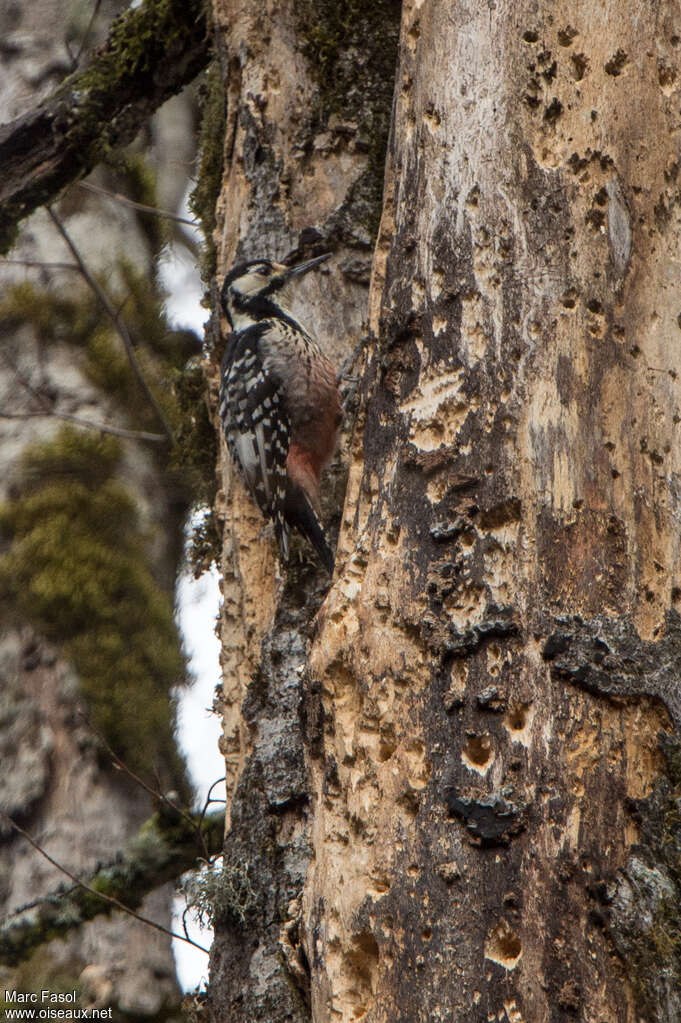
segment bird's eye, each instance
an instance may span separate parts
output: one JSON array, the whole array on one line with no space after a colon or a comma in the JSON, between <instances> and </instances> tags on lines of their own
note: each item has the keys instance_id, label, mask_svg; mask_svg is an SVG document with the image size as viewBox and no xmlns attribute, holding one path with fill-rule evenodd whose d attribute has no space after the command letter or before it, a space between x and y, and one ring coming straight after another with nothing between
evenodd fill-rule
<instances>
[{"instance_id":1,"label":"bird's eye","mask_svg":"<svg viewBox=\"0 0 681 1023\"><path fill-rule=\"evenodd\" d=\"M268 276L269 272L269 268L263 266L257 268L257 273L262 276Z\"/></svg>"}]
</instances>

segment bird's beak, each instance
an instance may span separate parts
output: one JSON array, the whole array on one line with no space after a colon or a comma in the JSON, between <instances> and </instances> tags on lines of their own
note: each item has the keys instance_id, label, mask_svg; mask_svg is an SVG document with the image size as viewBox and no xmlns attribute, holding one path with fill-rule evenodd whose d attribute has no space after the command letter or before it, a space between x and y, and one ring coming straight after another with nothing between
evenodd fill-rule
<instances>
[{"instance_id":1,"label":"bird's beak","mask_svg":"<svg viewBox=\"0 0 681 1023\"><path fill-rule=\"evenodd\" d=\"M328 259L331 255L331 253L326 253L289 269L286 275L286 279L296 276L301 276Z\"/></svg>"}]
</instances>

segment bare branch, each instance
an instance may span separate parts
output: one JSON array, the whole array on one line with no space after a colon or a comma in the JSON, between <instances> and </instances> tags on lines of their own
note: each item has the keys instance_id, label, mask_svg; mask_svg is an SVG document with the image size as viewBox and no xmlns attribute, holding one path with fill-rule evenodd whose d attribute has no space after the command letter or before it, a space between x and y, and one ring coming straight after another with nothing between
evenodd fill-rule
<instances>
[{"instance_id":1,"label":"bare branch","mask_svg":"<svg viewBox=\"0 0 681 1023\"><path fill-rule=\"evenodd\" d=\"M99 12L101 4L101 0L95 0L92 13L88 24L84 33L77 53L74 59L76 68L78 67L82 56L86 48L95 21Z\"/></svg>"},{"instance_id":2,"label":"bare branch","mask_svg":"<svg viewBox=\"0 0 681 1023\"><path fill-rule=\"evenodd\" d=\"M203 824L209 803L219 801L210 799L210 794L215 786L225 779L219 779L211 785L206 801L198 817L189 811L184 810L173 801L161 789L160 780L156 788L150 785L130 768L116 753L101 733L96 729L87 715L83 711L79 711L78 715L97 738L111 758L114 768L125 774L137 785L151 796L167 812L180 815L188 826L194 828L198 842L202 847L206 861L210 860L212 854L205 841L203 834Z\"/></svg>"},{"instance_id":3,"label":"bare branch","mask_svg":"<svg viewBox=\"0 0 681 1023\"><path fill-rule=\"evenodd\" d=\"M28 379L5 351L0 350L0 357L15 375L17 380L27 393L40 405L40 409L13 413L0 411L0 419L9 420L26 420L31 418L52 417L79 425L84 428L93 429L103 433L138 441L147 441L153 443L166 443L167 439L165 435L141 431L130 430L85 419L76 415L57 411L53 407L53 403L37 388L32 385ZM75 267L80 273L80 267Z\"/></svg>"},{"instance_id":4,"label":"bare branch","mask_svg":"<svg viewBox=\"0 0 681 1023\"><path fill-rule=\"evenodd\" d=\"M1 817L41 855L73 883L73 887L57 889L26 907L21 916L13 915L0 925L0 962L13 967L28 957L40 945L77 927L99 915L117 909L162 932L194 945L204 951L209 951L192 940L140 915L135 910L147 894L195 866L203 856L203 843L215 856L222 847L225 813L215 813L204 819L200 826L202 842L197 844L198 815L187 814L188 822L180 812L155 814L146 822L124 852L108 866L100 867L86 880L74 875L44 850L36 840L6 814Z\"/></svg>"},{"instance_id":5,"label":"bare branch","mask_svg":"<svg viewBox=\"0 0 681 1023\"><path fill-rule=\"evenodd\" d=\"M142 125L160 105L194 79L210 60L203 0L146 0L113 23L107 43L96 51L87 67L69 76L49 99L18 119L0 129L0 165L4 170L0 184L0 252L6 252L15 238L18 223L37 208L51 201L70 183L87 175L112 149L130 143Z\"/></svg>"},{"instance_id":6,"label":"bare branch","mask_svg":"<svg viewBox=\"0 0 681 1023\"><path fill-rule=\"evenodd\" d=\"M197 227L196 222L179 216L171 212L164 210L145 204L137 202L121 194L90 183L91 182L77 182L78 187L85 189L93 193L107 197L134 209L168 219L180 224L187 225L191 227Z\"/></svg>"},{"instance_id":7,"label":"bare branch","mask_svg":"<svg viewBox=\"0 0 681 1023\"><path fill-rule=\"evenodd\" d=\"M157 417L163 428L168 441L173 442L173 433L164 413L147 384L136 357L131 337L123 321L112 305L104 291L88 269L80 253L60 219L52 208L48 206L47 211L54 224L69 248L80 269L81 273L114 325L124 346L129 363L134 374L149 403L153 408Z\"/></svg>"},{"instance_id":8,"label":"bare branch","mask_svg":"<svg viewBox=\"0 0 681 1023\"><path fill-rule=\"evenodd\" d=\"M8 258L0 259L0 265L14 265L32 268L71 270L81 272L77 264L64 262L51 262L36 260L32 260Z\"/></svg>"},{"instance_id":9,"label":"bare branch","mask_svg":"<svg viewBox=\"0 0 681 1023\"><path fill-rule=\"evenodd\" d=\"M213 803L220 802L226 805L226 800L221 800L212 798L213 789L218 785L222 783L226 783L226 776L223 776L211 784L211 785L206 796L203 807L199 816L199 827L200 827L207 813L209 805ZM206 860L210 857L206 856Z\"/></svg>"},{"instance_id":10,"label":"bare branch","mask_svg":"<svg viewBox=\"0 0 681 1023\"><path fill-rule=\"evenodd\" d=\"M15 413L0 412L0 419L7 420L17 419L22 420L43 417L52 417L69 422L82 427L99 431L99 432L132 440L163 444L167 442L167 437L162 434L151 433L143 431L128 430L124 428L91 421L72 414L60 412L46 408L38 411Z\"/></svg>"}]
</instances>

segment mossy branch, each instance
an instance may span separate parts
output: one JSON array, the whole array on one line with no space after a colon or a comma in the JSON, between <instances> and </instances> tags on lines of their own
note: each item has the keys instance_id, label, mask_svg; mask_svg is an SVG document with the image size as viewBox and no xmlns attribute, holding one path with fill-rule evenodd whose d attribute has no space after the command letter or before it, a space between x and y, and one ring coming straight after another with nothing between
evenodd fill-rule
<instances>
[{"instance_id":1,"label":"mossy branch","mask_svg":"<svg viewBox=\"0 0 681 1023\"><path fill-rule=\"evenodd\" d=\"M165 808L145 822L137 835L110 865L100 867L89 877L76 879L73 885L61 886L0 925L0 963L13 967L26 959L40 946L71 931L99 915L110 913L116 908L134 913L147 894L196 866L200 859L218 854L222 848L224 825L224 811L206 815L171 813ZM27 837L24 832L14 825L15 830Z\"/></svg>"},{"instance_id":2,"label":"mossy branch","mask_svg":"<svg viewBox=\"0 0 681 1023\"><path fill-rule=\"evenodd\" d=\"M40 206L56 198L65 186L85 175L114 148L129 143L149 116L166 100L190 83L210 61L203 0L148 0L114 21L107 43L96 52L87 68L68 77L49 99L16 120L0 128L0 164L4 169L0 190L0 252L6 252L12 244L20 221Z\"/></svg>"}]
</instances>

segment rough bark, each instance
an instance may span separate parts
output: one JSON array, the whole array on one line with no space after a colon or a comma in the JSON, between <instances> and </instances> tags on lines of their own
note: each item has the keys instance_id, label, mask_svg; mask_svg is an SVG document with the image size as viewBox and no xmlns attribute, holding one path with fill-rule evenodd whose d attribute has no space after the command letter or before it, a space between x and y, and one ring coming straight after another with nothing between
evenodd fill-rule
<instances>
[{"instance_id":1,"label":"rough bark","mask_svg":"<svg viewBox=\"0 0 681 1023\"><path fill-rule=\"evenodd\" d=\"M615 10L583 3L462 6L425 0L404 5L386 188L369 300L370 334L341 528L336 578L314 622L309 660L302 637L315 601L301 598L302 577L277 590L256 514L233 483L227 503L224 642L226 747L234 797L227 848L266 864L262 910L247 947L235 927L216 936L211 991L215 1018L247 1019L524 1021L678 1019L679 1010L678 746L659 737L678 723L679 601L679 495L676 262L680 228L676 200L679 24L675 7L627 0ZM231 59L222 268L238 255L278 254L293 246L287 225L319 219L317 194L301 169L280 188L298 126L287 104L300 79L286 11L249 17L218 4L236 34L223 36ZM309 283L303 318L334 338L315 284ZM334 271L322 294L337 320L347 315ZM281 962L303 995L296 1004L282 984ZM285 910L277 964L273 914ZM312 151L312 186L325 161ZM295 201L302 181L307 191L305 207Z\"/></svg>"},{"instance_id":2,"label":"rough bark","mask_svg":"<svg viewBox=\"0 0 681 1023\"><path fill-rule=\"evenodd\" d=\"M634 0L613 11L583 4L456 7L437 1L404 5L389 177L371 299L372 342L365 379L363 448L351 464L342 541L344 567L321 611L310 667L322 686L325 723L322 754L313 761L315 858L306 883L303 932L312 968L313 1019L519 1021L677 1019L679 991L674 916L679 880L640 832L664 766L657 733L679 719L675 672L681 652L678 613L678 400L675 365L678 301L669 280L680 234L673 196L678 164L674 140L678 29L671 4L653 9ZM613 959L613 936L623 958Z\"/></svg>"},{"instance_id":3,"label":"rough bark","mask_svg":"<svg viewBox=\"0 0 681 1023\"><path fill-rule=\"evenodd\" d=\"M333 269L305 278L296 311L338 364L348 358L362 337L373 238L380 210L384 150L391 102L399 15L396 4L356 5L285 3L265 9L228 1L215 4L218 52L228 101L223 183L216 234L219 278L236 259L334 252ZM304 664L313 618L328 581L302 544L297 544L288 569L279 574L273 541L223 450L224 483L217 505L225 520L222 631L224 740L230 803L225 857L235 867L245 863L260 899L244 926L233 919L218 923L212 957L210 1003L214 1019L283 1021L308 1019L307 969L298 934L299 902L311 852L303 729ZM344 470L339 462L327 474L324 517L335 534L344 485ZM218 350L214 368L217 389Z\"/></svg>"},{"instance_id":4,"label":"rough bark","mask_svg":"<svg viewBox=\"0 0 681 1023\"><path fill-rule=\"evenodd\" d=\"M155 110L192 81L208 63L209 54L203 8L200 2L148 0L137 9L122 15L114 25L108 40L84 69L69 76L49 98L0 130L0 162L4 170L0 195L0 252L6 252L15 241L18 223L37 208L53 200L68 184L86 175L114 149L131 142Z\"/></svg>"}]
</instances>

